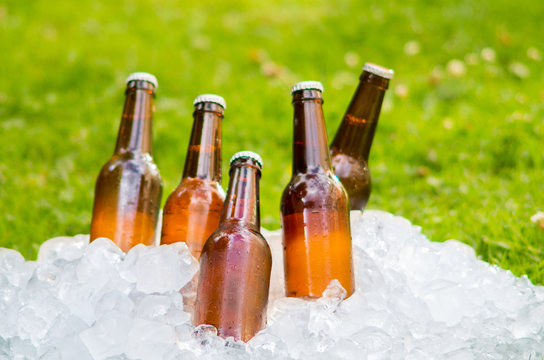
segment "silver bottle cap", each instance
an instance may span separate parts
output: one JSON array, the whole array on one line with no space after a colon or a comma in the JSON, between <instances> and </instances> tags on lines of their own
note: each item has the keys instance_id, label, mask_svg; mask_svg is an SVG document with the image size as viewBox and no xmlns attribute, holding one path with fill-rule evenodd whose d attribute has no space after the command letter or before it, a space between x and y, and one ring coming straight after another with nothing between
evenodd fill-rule
<instances>
[{"instance_id":1,"label":"silver bottle cap","mask_svg":"<svg viewBox=\"0 0 544 360\"><path fill-rule=\"evenodd\" d=\"M231 166L233 162L238 159L243 158L250 158L254 160L258 163L260 170L262 170L263 166L263 162L261 157L258 154L251 151L242 151L235 153L231 158L229 163Z\"/></svg>"},{"instance_id":2,"label":"silver bottle cap","mask_svg":"<svg viewBox=\"0 0 544 360\"><path fill-rule=\"evenodd\" d=\"M297 83L291 88L291 95L296 91L314 89L323 92L324 90L322 83L317 81L305 81Z\"/></svg>"},{"instance_id":3,"label":"silver bottle cap","mask_svg":"<svg viewBox=\"0 0 544 360\"><path fill-rule=\"evenodd\" d=\"M146 81L152 84L157 88L158 88L158 82L155 76L149 73L143 72L136 72L131 74L127 77L126 81L127 85L130 81L139 80Z\"/></svg>"},{"instance_id":4,"label":"silver bottle cap","mask_svg":"<svg viewBox=\"0 0 544 360\"><path fill-rule=\"evenodd\" d=\"M363 67L363 71L367 71L368 72L379 76L389 80L393 78L394 72L392 69L388 69L378 65L371 63L365 63Z\"/></svg>"},{"instance_id":5,"label":"silver bottle cap","mask_svg":"<svg viewBox=\"0 0 544 360\"><path fill-rule=\"evenodd\" d=\"M193 106L199 103L208 102L219 104L224 109L226 109L226 102L223 97L213 94L204 94L197 96L193 102Z\"/></svg>"}]
</instances>

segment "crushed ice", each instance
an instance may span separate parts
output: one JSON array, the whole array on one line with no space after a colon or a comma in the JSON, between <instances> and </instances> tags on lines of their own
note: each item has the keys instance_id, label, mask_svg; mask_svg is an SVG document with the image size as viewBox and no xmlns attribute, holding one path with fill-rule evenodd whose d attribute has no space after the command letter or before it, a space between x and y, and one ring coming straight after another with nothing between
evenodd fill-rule
<instances>
[{"instance_id":1,"label":"crushed ice","mask_svg":"<svg viewBox=\"0 0 544 360\"><path fill-rule=\"evenodd\" d=\"M88 236L52 238L41 246L37 262L28 262L16 251L0 248L0 359L269 359L531 359L544 357L544 288L532 285L526 277L517 278L509 272L477 259L472 248L457 241L431 242L414 226L404 219L381 211L367 211L363 214L352 212L352 232L357 291L344 301L345 292L336 281L331 282L321 299L312 302L283 297L283 277L280 231L262 231L272 247L274 260L267 327L246 344L217 337L215 328L207 325L192 327L190 320L190 305L194 298L194 276L199 268L184 244L153 247L137 246L125 255L108 239L100 239L88 245Z\"/></svg>"}]
</instances>

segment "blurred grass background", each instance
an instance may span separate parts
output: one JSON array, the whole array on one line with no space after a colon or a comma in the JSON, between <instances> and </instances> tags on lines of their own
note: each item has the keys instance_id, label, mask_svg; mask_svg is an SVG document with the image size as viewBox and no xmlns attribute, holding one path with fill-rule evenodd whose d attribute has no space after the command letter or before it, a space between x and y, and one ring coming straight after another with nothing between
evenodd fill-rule
<instances>
[{"instance_id":1,"label":"blurred grass background","mask_svg":"<svg viewBox=\"0 0 544 360\"><path fill-rule=\"evenodd\" d=\"M103 2L84 0L77 1L9 0L0 3L0 139L2 154L0 161L0 246L14 248L32 260L41 242L53 236L88 233L95 177L113 151L122 108L125 76L134 71L149 71L159 78L154 128L154 157L164 178L164 201L180 180L192 119L192 98L207 91L223 95L229 103L223 127L224 186L227 182L227 160L237 150L250 149L262 154L265 164L261 187L263 225L270 229L279 227L279 197L290 176L292 121L289 88L296 81L313 79L324 82L325 114L331 139L355 89L363 63L369 61L396 69L384 105L370 160L374 187L369 206L403 216L420 226L433 241L455 238L473 246L482 258L519 274L528 274L533 283L544 284L544 221L530 218L544 209L544 51L541 16L544 12L544 2L445 0L431 6L422 0L378 2L349 1L200 1L152 0Z\"/></svg>"}]
</instances>

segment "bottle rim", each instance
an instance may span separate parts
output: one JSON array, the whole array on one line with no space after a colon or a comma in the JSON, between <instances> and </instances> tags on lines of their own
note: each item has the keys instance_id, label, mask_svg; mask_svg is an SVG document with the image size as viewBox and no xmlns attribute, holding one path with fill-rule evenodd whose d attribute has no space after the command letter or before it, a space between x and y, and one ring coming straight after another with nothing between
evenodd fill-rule
<instances>
[{"instance_id":1,"label":"bottle rim","mask_svg":"<svg viewBox=\"0 0 544 360\"><path fill-rule=\"evenodd\" d=\"M223 97L220 96L215 94L201 94L195 98L193 102L193 106L197 105L199 103L209 102L218 104L226 110L226 102Z\"/></svg>"},{"instance_id":2,"label":"bottle rim","mask_svg":"<svg viewBox=\"0 0 544 360\"><path fill-rule=\"evenodd\" d=\"M392 79L394 75L394 71L393 69L389 69L373 63L368 62L366 63L365 63L363 67L363 71L365 71L384 78L390 80Z\"/></svg>"},{"instance_id":3,"label":"bottle rim","mask_svg":"<svg viewBox=\"0 0 544 360\"><path fill-rule=\"evenodd\" d=\"M324 88L321 82L317 81L301 81L303 82L299 82L292 86L290 93L292 94L297 91L305 90L309 90L313 89L314 90L318 90L323 93L324 89Z\"/></svg>"},{"instance_id":4,"label":"bottle rim","mask_svg":"<svg viewBox=\"0 0 544 360\"><path fill-rule=\"evenodd\" d=\"M262 170L263 166L263 161L260 155L254 152L250 151L242 151L235 153L231 158L228 165L232 166L233 162L241 158L248 158L252 159L257 163L260 170Z\"/></svg>"},{"instance_id":5,"label":"bottle rim","mask_svg":"<svg viewBox=\"0 0 544 360\"><path fill-rule=\"evenodd\" d=\"M126 84L127 84L132 81L136 81L139 80L148 82L152 84L156 88L158 88L158 83L157 78L153 75L149 73L143 72L134 72L128 76L126 80Z\"/></svg>"}]
</instances>

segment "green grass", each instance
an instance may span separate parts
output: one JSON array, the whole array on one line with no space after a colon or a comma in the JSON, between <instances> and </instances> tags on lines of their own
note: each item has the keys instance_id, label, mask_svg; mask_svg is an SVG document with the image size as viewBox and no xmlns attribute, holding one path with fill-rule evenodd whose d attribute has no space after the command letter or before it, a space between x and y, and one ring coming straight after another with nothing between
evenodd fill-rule
<instances>
[{"instance_id":1,"label":"green grass","mask_svg":"<svg viewBox=\"0 0 544 360\"><path fill-rule=\"evenodd\" d=\"M170 0L144 1L82 1L8 0L0 5L0 139L2 154L0 161L0 246L17 249L28 258L34 258L40 243L50 237L88 232L95 176L113 150L123 102L124 79L131 71L152 71L159 79L154 130L154 156L164 178L164 200L180 179L191 124L192 98L206 91L223 95L229 104L223 126L224 159L242 148L260 152L265 162L261 188L263 224L270 229L279 227L279 197L290 176L292 112L288 88L296 81L314 79L325 83L325 111L330 139L335 131L353 93L363 62L370 61L394 68L396 73L385 101L371 157L374 188L369 206L404 216L423 228L432 240L457 239L474 246L483 259L519 274L528 274L533 283L544 284L544 231L529 220L532 215L544 209L544 70L541 15L544 11L544 2L446 0L432 6L421 0L370 3L359 1L214 1L186 2ZM462 61L464 71L455 71L454 58Z\"/></svg>"}]
</instances>

